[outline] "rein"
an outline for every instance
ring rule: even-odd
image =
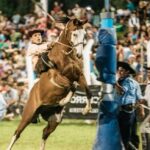
[[[84,42],[80,42],[72,46],[75,47],[82,44],[83,46]]]
[[[61,42],[57,41],[56,43],[60,44],[64,46],[72,49],[73,47],[74,46],[70,46]]]
[[[66,55],[68,55],[73,52],[73,46],[70,46],[63,43],[57,41],[56,43],[60,44],[71,49],[69,52],[67,52],[63,50],[63,53]]]
[[[42,61],[50,68],[54,68],[55,64],[54,66],[54,62],[53,64],[49,59],[48,62],[41,56]]]
[[[58,40],[56,43],[60,44],[71,49],[69,52],[64,51],[62,52],[66,55],[68,55],[73,52],[73,49],[77,46],[81,44],[85,44],[82,42],[80,42],[75,45],[71,46],[68,45],[60,42]]]

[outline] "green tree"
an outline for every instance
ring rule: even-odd
[[[19,2],[19,6],[17,8],[17,12],[18,12],[22,15],[32,12],[34,9],[33,10],[34,6],[34,3],[30,0],[18,0]]]
[[[111,0],[111,2],[110,0],[111,4],[117,8],[124,8],[125,4],[124,6],[125,0]]]
[[[21,13],[19,14],[23,15],[30,12],[32,10],[33,4],[31,1],[32,0],[0,0],[0,10],[1,10],[3,14],[8,15],[6,16],[10,17],[14,14],[17,13]]]
[[[32,0],[0,0],[0,9],[3,13],[9,17],[16,13],[20,13],[22,15],[32,12],[34,9],[33,10],[34,2],[33,4]],[[83,7],[87,6],[91,6],[96,12],[100,12],[100,11],[104,6],[104,1],[106,0],[56,0],[60,3],[63,3],[64,5],[65,10],[67,10],[69,8],[73,8],[75,3],[77,3]],[[110,0],[111,4],[116,7],[118,8],[122,8],[124,5],[123,6],[124,1],[116,0]],[[49,6],[49,10],[52,9],[54,1],[57,1],[55,0],[48,0]],[[33,0],[38,2],[41,0]]]

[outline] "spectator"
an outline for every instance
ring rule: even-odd
[[[13,120],[14,114],[12,113],[7,113],[7,109],[8,105],[6,101],[4,99],[2,94],[0,92],[0,121],[3,120],[9,120],[9,121]]]
[[[131,11],[134,11],[135,10],[135,6],[133,2],[131,1],[133,0],[125,0],[127,1],[126,8]]]
[[[145,93],[143,94],[145,94],[144,97],[147,102],[149,107],[150,107],[150,67],[145,67],[147,71],[147,84],[146,82],[147,85],[145,89]]]
[[[16,13],[16,14],[12,16],[12,22],[17,26],[19,23],[21,19],[21,15],[18,13]]]
[[[149,34],[149,39],[147,43],[146,49],[147,59],[147,65],[150,66],[150,36]],[[150,30],[149,29],[149,31],[150,31]]]
[[[14,45],[13,44],[13,48],[16,47],[18,47],[18,42],[21,37],[21,33],[20,32],[15,30],[16,29],[12,29],[11,31],[10,38]]]
[[[59,4],[56,0],[54,3],[53,9],[51,9],[55,12],[54,13],[58,14],[57,13],[61,11],[62,4]]]
[[[150,3],[148,3],[146,9],[146,15],[148,20],[150,20]]]
[[[144,93],[144,98],[147,102],[147,104],[150,108],[150,67],[145,67],[145,68],[147,71],[147,78],[146,87]],[[148,123],[148,127],[149,127],[150,123],[150,111],[148,111],[148,114],[146,118],[144,119],[143,123],[146,127]],[[149,133],[147,133],[145,134],[146,140],[146,150],[149,150],[150,148]]]
[[[117,57],[118,62],[119,61],[123,61],[124,60],[124,56],[123,47],[121,43],[120,42],[119,40],[116,48],[117,52],[116,51]]]
[[[5,108],[7,108],[7,104],[3,97],[2,93],[0,91],[0,120],[4,119],[4,118],[6,114],[7,109]]]
[[[8,85],[8,83],[3,83],[3,94],[2,92],[5,102],[6,102],[8,106],[7,107],[7,113],[5,114],[9,115],[7,114],[11,114],[11,115],[13,118],[16,114],[16,103],[18,99],[18,94],[17,90],[12,87],[12,84]]]
[[[51,43],[51,42],[55,42],[58,37],[59,33],[59,31],[57,27],[53,25],[52,25],[50,29],[47,30],[47,41]],[[60,24],[59,23],[59,25],[60,25]]]
[[[140,22],[139,18],[136,14],[136,12],[133,12],[130,17],[128,21],[128,25],[130,29],[131,27],[131,29],[135,27],[139,29],[140,29]]]
[[[28,99],[29,93],[27,89],[26,85],[24,81],[19,81],[17,84],[18,95],[17,106],[17,112],[18,114],[22,114],[24,107]]]
[[[71,9],[67,9],[67,14],[65,14],[69,17],[73,17],[74,15]]]
[[[89,23],[92,23],[93,19],[94,11],[89,5],[88,7],[86,7],[85,11],[85,15]]]
[[[91,51],[94,44],[93,33],[92,31],[88,29],[87,33],[88,31],[87,38],[87,42],[84,48],[83,53],[83,71],[88,85],[91,85],[91,67],[90,65],[91,61],[92,61],[90,56],[91,56],[92,51]]]
[[[75,4],[74,9],[73,7],[72,12],[76,18],[81,19],[81,16],[82,12],[81,14],[82,10],[82,8],[78,5],[80,4]]]
[[[146,2],[142,1],[141,2],[140,0],[139,5],[137,9],[137,12],[140,20],[142,21],[140,22],[143,22],[145,17],[146,17],[146,4],[147,6]]]
[[[123,51],[124,61],[127,61],[130,54],[132,54],[131,50],[129,46],[130,44],[126,42],[127,43],[123,43]]]

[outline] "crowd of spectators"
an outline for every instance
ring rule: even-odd
[[[7,16],[3,15],[3,12],[0,12],[0,119],[5,118],[11,120],[13,116],[21,113],[23,107],[26,102],[28,95],[28,83],[26,67],[26,51],[28,47],[30,40],[28,36],[29,30],[35,28],[44,29],[45,32],[44,37],[46,41],[50,42],[55,40],[59,35],[62,29],[60,24],[53,24],[49,18],[41,11],[36,7],[34,13],[27,14],[23,16],[17,13],[10,18],[7,18]],[[150,42],[150,2],[146,1],[141,1],[137,4],[130,0],[126,0],[126,7],[123,9],[112,6],[109,9],[115,13],[114,23],[116,30],[118,38],[117,47],[116,45],[117,53],[117,59],[120,61],[126,61],[136,70],[136,74],[135,78],[138,82],[142,83],[146,82],[146,73],[144,69],[144,65],[146,65],[147,61],[146,55],[147,47],[148,42]],[[98,74],[94,62],[97,47],[99,43],[97,38],[98,32],[100,25],[100,16],[95,13],[91,6],[83,7],[76,3],[73,8],[69,9],[66,11],[63,10],[63,4],[59,3],[55,1],[52,9],[49,13],[55,18],[63,16],[75,17],[79,19],[87,18],[88,22],[85,27],[87,33],[84,52],[83,53],[83,61],[86,57],[85,64],[86,62],[90,63],[88,65],[84,64],[85,67],[84,70],[85,73],[89,72],[89,76],[86,78],[89,85],[94,84],[100,84],[97,80],[97,76]],[[87,62],[87,58],[89,59]]]

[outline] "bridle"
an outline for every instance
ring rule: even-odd
[[[68,54],[72,53],[76,46],[77,46],[82,44],[83,46],[84,42],[80,42],[76,44],[71,46],[58,41],[55,43],[57,43],[66,47],[70,48],[71,50],[68,52],[67,52],[63,50],[63,53],[66,55],[70,55]]]

